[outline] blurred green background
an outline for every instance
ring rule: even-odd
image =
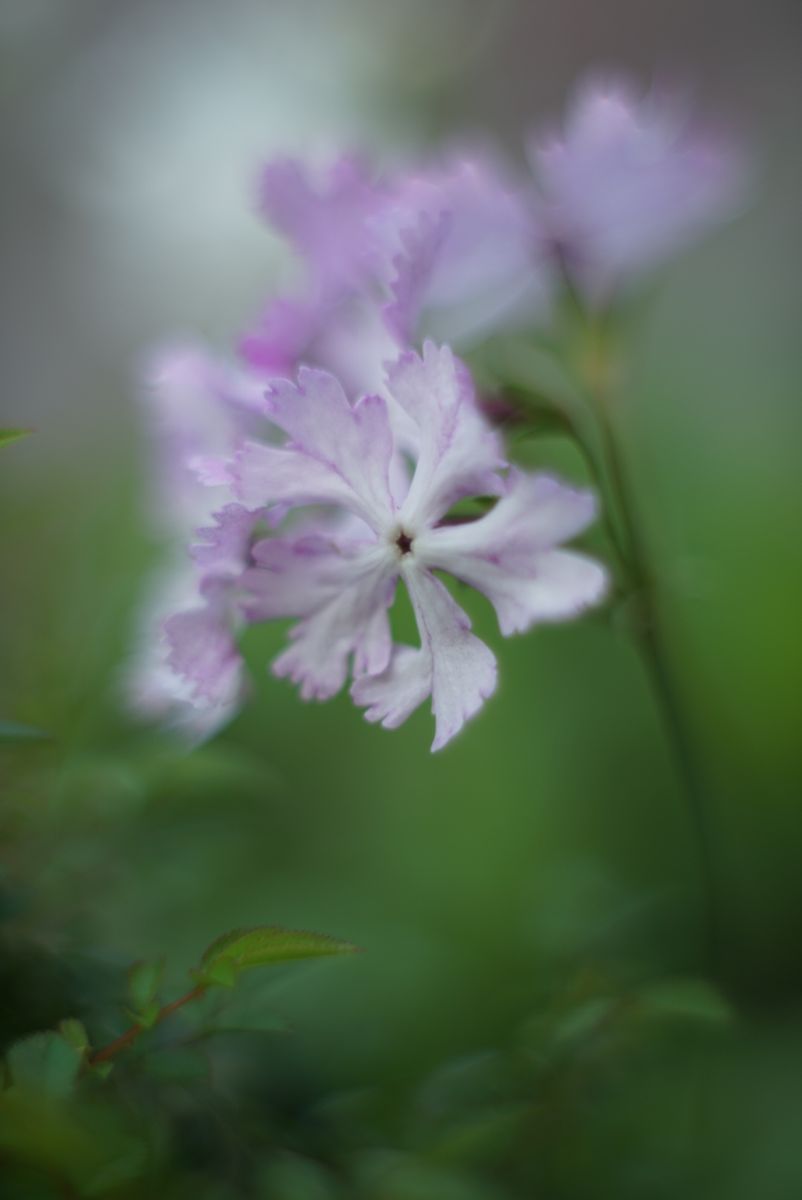
[[[4,1043],[79,1015],[100,1042],[124,1027],[124,972],[135,959],[167,956],[167,999],[186,989],[186,972],[212,937],[229,928],[273,922],[337,934],[365,948],[362,956],[254,976],[252,1010],[292,1029],[218,1037],[204,1052],[211,1076],[158,1042],[66,1106],[49,1100],[0,1132],[0,1194],[477,1200],[495,1197],[782,1200],[802,1195],[802,761],[802,475],[798,123],[800,11],[794,4],[531,3],[306,3],[7,0],[0,6],[3,425],[34,427],[35,435],[0,452],[0,538],[6,577],[0,605],[0,715],[52,735],[0,748],[2,867],[0,899],[0,1036]],[[430,756],[431,718],[423,711],[393,734],[366,725],[347,699],[309,706],[263,669],[284,638],[280,626],[246,635],[255,699],[226,731],[192,754],[125,718],[118,685],[144,580],[159,556],[142,513],[147,454],[134,396],[138,356],[155,339],[188,331],[226,345],[287,265],[249,206],[254,167],[270,152],[359,144],[383,159],[476,129],[513,147],[531,124],[554,116],[584,69],[611,64],[648,81],[677,74],[697,83],[698,104],[729,119],[750,148],[754,180],[748,210],[666,271],[638,317],[619,424],[658,573],[665,627],[705,772],[714,830],[722,946],[715,991],[705,972],[695,837],[647,681],[623,629],[609,612],[502,643],[482,601],[465,603],[500,659],[500,691],[447,751]],[[565,447],[543,440],[525,453],[581,479],[581,465]]]

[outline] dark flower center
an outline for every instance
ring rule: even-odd
[[[402,555],[409,554],[412,548],[413,539],[402,530],[399,533],[395,543]]]

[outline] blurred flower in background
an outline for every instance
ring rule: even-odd
[[[561,266],[587,297],[596,303],[609,298],[615,286],[642,275],[734,207],[738,198],[739,169],[735,149],[692,126],[678,98],[655,94],[640,99],[624,82],[582,84],[573,100],[563,134],[532,138],[531,161],[541,187],[546,244],[552,246]]]

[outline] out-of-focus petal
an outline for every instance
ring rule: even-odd
[[[604,299],[613,287],[670,256],[707,225],[727,214],[741,191],[742,166],[731,145],[694,127],[677,103],[666,96],[638,97],[625,83],[615,82],[587,85],[578,92],[562,134],[532,141],[531,158],[541,186],[546,234],[569,273],[590,299]]]
[[[290,157],[273,160],[263,170],[260,185],[260,207],[271,224],[288,238],[305,263],[316,289],[327,295],[358,282],[370,266],[375,250],[371,236],[372,216],[384,202],[384,188],[370,177],[364,163],[354,155],[343,155],[321,172]]]
[[[183,739],[194,745],[211,736],[233,716],[242,701],[246,683],[241,667],[226,674],[225,685],[217,688],[213,699],[199,696],[193,683],[177,673],[168,663],[170,648],[164,629],[166,618],[199,604],[197,577],[185,555],[181,562],[155,576],[141,607],[133,652],[125,667],[121,683],[127,707],[135,714],[147,720],[157,721],[171,728]]]
[[[157,531],[187,537],[193,527],[210,519],[213,512],[225,501],[225,480],[199,480],[196,464],[206,458],[230,453],[241,436],[259,430],[265,422],[258,416],[265,386],[250,373],[214,357],[201,345],[187,343],[172,345],[152,355],[145,372],[145,384],[141,393],[152,438],[151,485],[147,492],[152,521]],[[219,488],[215,494],[207,489],[211,486]]]
[[[396,214],[400,230],[400,248],[395,257],[386,317],[402,345],[414,342],[421,331],[462,346],[507,324],[541,316],[550,294],[549,274],[538,254],[539,236],[536,213],[519,182],[509,179],[499,166],[486,156],[461,157],[399,178]]]
[[[237,690],[241,676],[241,659],[230,622],[216,606],[208,604],[173,615],[166,621],[165,630],[170,648],[167,662],[174,672],[190,684],[192,699],[203,704],[224,705]]]

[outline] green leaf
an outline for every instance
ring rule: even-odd
[[[703,979],[691,978],[673,978],[652,983],[638,991],[639,1008],[642,1015],[650,1019],[689,1020],[719,1025],[728,1024],[734,1020],[734,1011],[726,999],[713,984]]]
[[[240,972],[251,968],[305,959],[356,953],[358,948],[351,943],[313,932],[291,930],[278,926],[263,926],[244,930],[236,930],[221,936],[208,947],[193,975],[201,985],[233,986]]]
[[[63,1097],[69,1094],[75,1082],[83,1057],[83,1050],[74,1045],[63,1033],[49,1031],[27,1037],[13,1044],[7,1052],[6,1060],[14,1085],[27,1090],[38,1091],[50,1097]]]
[[[223,957],[193,972],[197,982],[206,986],[215,985],[232,989],[236,983],[239,973],[239,968],[231,959]]]
[[[32,431],[27,429],[19,428],[8,428],[4,429],[0,428],[0,447],[6,445],[23,438],[29,435]]]
[[[59,1025],[59,1032],[64,1039],[83,1056],[89,1048],[89,1040],[87,1032],[82,1022],[74,1018],[68,1018],[61,1021]]]
[[[0,741],[18,741],[47,740],[51,735],[37,728],[12,721],[0,720]]]
[[[161,986],[165,968],[165,963],[163,959],[143,961],[135,964],[130,968],[128,975],[128,996],[132,1011],[141,1024],[145,1024],[141,1017],[151,1011],[155,1005],[157,1013],[160,1006],[156,1003],[159,990]]]

